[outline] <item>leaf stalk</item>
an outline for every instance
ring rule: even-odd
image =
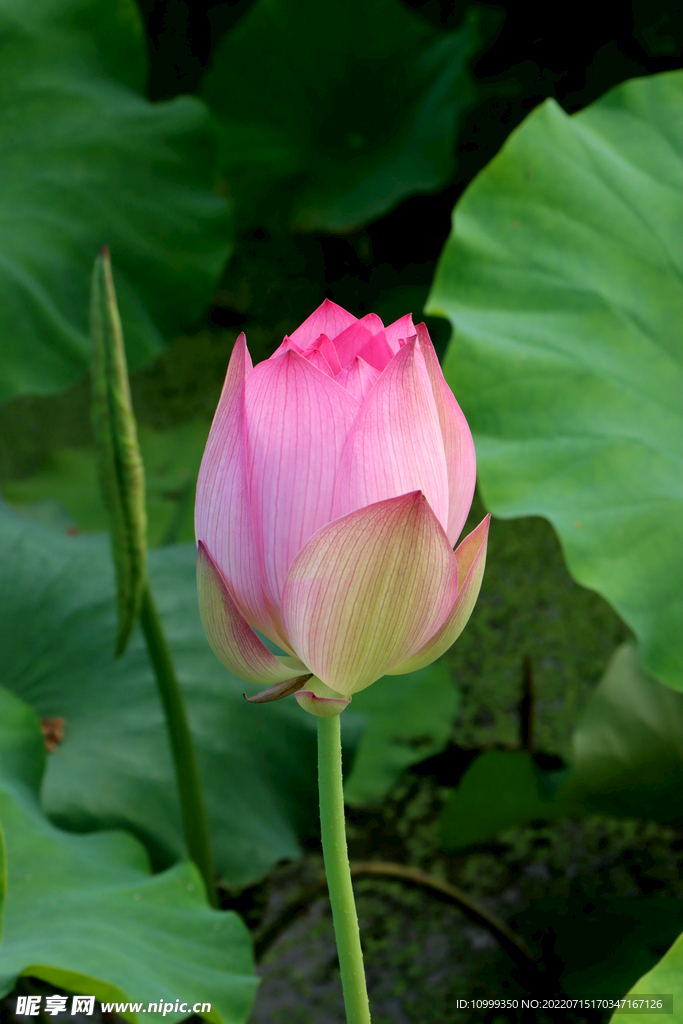
[[[113,557],[116,571],[118,606],[117,656],[123,654],[138,618],[142,627],[165,715],[168,736],[174,762],[187,850],[202,875],[209,900],[214,907],[218,906],[209,836],[196,757],[181,690],[147,575],[147,525],[143,463],[137,439],[137,428],[132,403],[123,336],[108,249],[104,248],[95,262],[92,281],[90,318],[92,346],[92,417],[103,495],[110,515]]]

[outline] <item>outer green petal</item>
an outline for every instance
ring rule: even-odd
[[[289,668],[267,649],[254,632],[236,605],[223,578],[203,543],[198,543],[197,575],[199,608],[203,626],[212,649],[222,663],[239,678],[256,684],[275,683],[301,676],[301,669],[293,659],[286,659],[293,664]]]
[[[457,565],[443,530],[421,491],[377,502],[337,519],[317,532],[298,555],[288,573],[282,595],[283,622],[292,646],[311,671],[332,689],[346,696],[363,689],[422,647],[449,614],[457,595]]]
[[[446,621],[419,651],[386,673],[393,675],[411,673],[432,663],[448,650],[457,639],[467,623],[478,597],[485,567],[490,514],[483,521],[466,537],[455,551],[454,556],[457,561],[460,584],[456,600]]]

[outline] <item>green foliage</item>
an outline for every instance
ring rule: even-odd
[[[678,568],[683,550],[683,511],[679,486],[683,437],[680,279],[683,257],[678,220],[683,149],[683,72],[626,82],[580,113],[568,118],[552,100],[535,110],[466,191],[455,212],[453,233],[443,255],[427,310],[449,318],[457,331],[444,367],[472,427],[477,447],[480,485],[486,504],[499,516],[544,515],[553,523],[560,537],[570,570],[578,581],[604,595],[636,633],[645,669],[676,688],[683,678],[682,603]]]
[[[683,827],[683,810],[679,796],[683,788],[683,695],[672,690],[641,670],[635,648],[625,644],[615,654],[599,686],[580,719],[574,732],[572,768],[564,788],[565,798],[581,805],[588,810],[661,822]]]
[[[680,899],[656,897],[646,898],[611,894],[599,898],[594,901],[563,896],[535,900],[529,910],[516,915],[516,922],[524,935],[539,932],[543,935],[546,957],[555,956],[560,969],[561,988],[565,993],[597,997],[609,995],[615,997],[623,995],[635,979],[655,964],[662,948],[674,939],[683,925],[683,908]],[[650,989],[651,992],[664,992],[672,989]]]
[[[46,810],[65,826],[80,831],[112,826],[128,828],[146,841],[156,861],[165,864],[185,854],[175,782],[162,711],[142,634],[137,628],[123,657],[113,656],[116,625],[114,580],[107,537],[71,537],[7,514],[1,516],[0,628],[4,683],[43,717],[66,719],[64,742],[50,759],[43,792]],[[263,876],[275,861],[299,856],[298,831],[308,834],[316,821],[315,722],[291,700],[256,708],[242,699],[246,685],[228,674],[208,646],[197,610],[194,545],[161,549],[149,555],[149,576],[184,693],[204,786],[217,870],[230,885],[247,884]]]
[[[137,629],[124,656],[112,656],[116,624],[113,575],[107,538],[70,536],[7,512],[0,512],[0,656],[4,683],[45,718],[65,718],[65,740],[51,757],[42,793],[46,810],[64,826],[80,831],[112,826],[129,828],[146,842],[158,864],[166,864],[184,853],[176,790],[161,709],[143,638]],[[218,871],[228,885],[239,886],[260,879],[275,862],[300,855],[299,837],[317,834],[316,722],[290,698],[255,708],[242,699],[246,684],[230,675],[213,655],[206,640],[197,611],[194,544],[157,550],[149,555],[150,578],[184,693],[206,793],[207,810]],[[367,716],[369,736],[353,779],[355,792],[380,799],[404,765],[422,757],[427,736],[431,753],[445,744],[457,694],[440,669],[401,681],[406,702],[399,715],[386,710],[394,679],[377,682],[378,698],[361,709],[364,717],[347,712],[346,745],[354,744]],[[406,737],[417,746],[403,748]]]
[[[534,692],[533,747],[569,759],[573,732],[578,716],[590,698],[615,647],[627,638],[628,632],[615,613],[599,595],[578,585],[567,571],[556,535],[548,522],[538,516],[508,521],[492,518],[486,566],[481,593],[466,629],[445,657],[462,695],[453,737],[458,746],[465,748],[516,747],[520,740],[519,704],[522,691],[522,666],[524,654],[531,658]],[[486,513],[477,494],[464,533],[474,528]]]
[[[583,704],[568,771],[547,771],[530,751],[489,749],[473,762],[443,815],[444,834],[452,852],[500,836],[497,852],[460,853],[448,861],[459,883],[481,889],[557,970],[567,991],[624,991],[682,930],[680,899],[640,898],[675,873],[674,834],[665,834],[648,870],[638,875],[653,847],[641,818],[682,826],[683,696],[664,686],[680,669],[675,543],[680,544],[680,407],[679,200],[681,75],[667,75],[622,86],[577,116],[567,117],[551,103],[533,113],[464,196],[432,297],[432,310],[447,314],[458,328],[446,372],[475,429],[484,498],[500,517],[543,515],[556,526],[575,579],[605,596],[636,631],[649,676],[630,647],[619,650],[592,699],[587,697],[623,627],[602,599],[567,578],[550,526],[538,518],[493,523],[487,579],[469,628],[443,662],[410,676],[382,680],[356,697],[343,718],[347,796],[358,821],[394,821],[394,832],[368,828],[357,848],[444,866],[435,817],[443,790],[430,778],[409,808],[390,793],[404,770],[455,741],[465,747],[516,744],[521,656],[533,658],[536,695],[535,748],[568,755],[570,731]],[[262,356],[328,292],[355,311],[375,308],[388,320],[422,306],[436,248],[395,257],[381,226],[343,240],[286,235],[283,230],[351,232],[416,193],[437,190],[485,157],[485,118],[513,123],[520,109],[471,116],[468,148],[461,132],[473,91],[466,64],[477,44],[475,22],[448,34],[400,0],[285,4],[283,0],[255,0],[215,50],[202,89],[218,124],[199,101],[146,102],[145,40],[135,0],[41,0],[36,6],[0,0],[0,133],[3,156],[0,400],[23,392],[54,393],[86,369],[87,272],[100,245],[112,246],[131,368],[160,352],[163,336],[198,327],[230,243],[227,204],[211,191],[218,168],[243,226],[276,229],[260,241],[243,231],[243,265],[232,266],[216,303],[247,318],[252,351]],[[156,687],[139,630],[119,663],[111,655],[116,628],[113,574],[106,538],[73,535],[110,528],[96,481],[94,452],[50,420],[56,406],[19,403],[11,462],[18,478],[2,488],[26,518],[0,510],[0,661],[4,683],[31,706],[0,690],[0,805],[9,875],[2,985],[7,992],[20,972],[108,999],[155,1001],[164,993],[212,1000],[215,1020],[244,1021],[254,988],[246,933],[237,918],[207,909],[195,869],[183,862],[152,877],[141,838],[157,870],[185,856],[176,788]],[[229,886],[249,885],[318,834],[314,722],[290,699],[254,709],[208,648],[197,616],[192,546],[152,551],[150,573],[187,701],[198,750],[220,874]],[[232,336],[182,339],[144,379],[143,420],[168,431],[141,429],[151,547],[192,539],[194,482],[209,423],[189,419],[212,414]],[[386,930],[393,950],[410,941],[399,970],[403,986],[424,969],[434,925],[405,934],[390,900],[367,931]],[[449,949],[476,988],[508,974],[480,969],[457,916],[441,931],[455,940]],[[638,986],[679,993],[680,941]],[[65,718],[65,739],[47,761],[34,716]],[[31,415],[50,421],[49,459],[21,464],[40,430]],[[674,53],[676,42],[666,24],[645,40],[655,53]],[[424,825],[434,842],[396,843]],[[570,845],[565,859],[548,857],[543,842]],[[397,229],[412,241],[413,220],[396,213]],[[615,842],[613,830],[623,830],[621,861],[608,861]],[[600,819],[588,844],[591,812],[629,817]],[[501,881],[495,895],[481,881],[487,870]],[[430,1020],[441,1009],[430,982]],[[584,857],[583,880],[569,873]],[[98,832],[115,825],[135,834]]]
[[[285,222],[305,230],[348,231],[382,214],[408,195],[436,189],[446,183],[454,169],[455,136],[459,119],[474,94],[465,66],[472,46],[471,26],[449,34],[437,31],[397,0],[301,0],[293,5],[283,0],[257,0],[217,48],[202,86],[202,96],[223,123],[223,171],[241,217],[249,223],[284,208]],[[266,209],[273,198],[278,206]]]
[[[459,693],[444,660],[440,660],[423,669],[403,676],[386,677],[352,697],[352,710],[367,715],[368,723],[360,738],[351,773],[344,786],[345,800],[350,806],[366,806],[380,801],[395,785],[403,770],[441,751],[448,741],[459,702]]]
[[[194,494],[198,470],[209,429],[209,423],[197,420],[162,432],[143,427],[139,429],[139,439],[145,470],[148,534],[149,547],[191,541],[194,536]],[[111,524],[100,494],[95,452],[91,449],[59,449],[52,454],[40,471],[25,479],[7,482],[3,488],[3,497],[23,513],[48,523],[71,525],[85,532],[106,531]]]
[[[447,849],[455,850],[488,840],[507,828],[525,824],[530,821],[554,818],[568,812],[567,806],[558,797],[554,799],[556,790],[564,775],[563,771],[543,772],[536,765],[528,752],[492,750],[479,755],[466,772],[459,786],[444,809],[442,816],[442,835]]]
[[[683,696],[647,674],[640,667],[634,645],[626,644],[616,651],[596,691],[583,712],[573,734],[571,770],[542,771],[530,753],[522,751],[489,751],[474,760],[442,813],[442,833],[446,847],[455,850],[492,838],[505,829],[535,820],[553,820],[566,815],[587,815],[595,812],[683,826],[683,812],[679,797],[683,783]]]
[[[670,1024],[681,1024],[683,1020],[683,934],[681,934],[661,960],[638,981],[627,993],[627,997],[645,997],[652,994],[673,994],[673,1013]],[[629,1021],[635,1024],[649,1024],[653,1013],[629,1013]],[[618,1011],[612,1016],[612,1021],[623,1018],[624,1013]]]
[[[5,690],[0,688],[0,819],[6,845],[8,886],[5,906],[0,991],[6,995],[20,974],[28,974],[74,992],[92,994],[105,1001],[174,1002],[181,991],[183,1000],[212,1003],[212,1011],[204,1016],[218,1024],[242,1024],[248,1016],[256,986],[249,934],[236,913],[212,911],[206,904],[201,879],[193,865],[181,862],[162,874],[151,875],[145,850],[135,839],[119,831],[78,836],[57,829],[42,813],[38,800],[45,755],[41,731],[33,711]],[[125,1016],[134,1023],[140,1016],[129,1011]],[[170,1020],[180,1020],[185,1014],[168,1014]],[[152,1012],[145,1020],[163,1016]]]
[[[230,247],[225,201],[210,191],[215,182],[216,137],[202,103],[190,97],[153,105],[138,94],[145,80],[144,42],[134,0],[48,0],[28,6],[19,0],[0,0],[0,32],[3,60],[0,76],[0,175],[4,183],[0,200],[0,333],[4,341],[0,370],[0,401],[25,392],[47,393],[63,388],[83,373],[88,364],[87,317],[90,270],[98,248],[109,243],[118,272],[116,281],[131,368],[159,353],[163,334],[195,321],[205,307]]]

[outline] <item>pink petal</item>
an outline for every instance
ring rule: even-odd
[[[334,482],[345,441],[360,407],[358,401],[332,379],[295,352],[291,351],[280,358],[262,362],[254,369],[247,382],[245,399],[248,464],[248,483],[254,528],[266,606],[274,621],[279,624],[280,595],[289,567],[313,533],[330,520]]]
[[[300,669],[287,667],[267,649],[251,628],[237,606],[219,570],[204,544],[200,541],[198,547],[197,574],[199,608],[202,621],[209,642],[219,660],[232,672],[240,678],[255,683],[277,683],[288,679],[303,680]]]
[[[338,383],[358,399],[362,404],[374,384],[380,378],[380,372],[360,357],[356,357],[351,363],[346,365],[335,378]]]
[[[339,694],[348,695],[363,689],[421,647],[437,631],[449,613],[457,594],[457,565],[444,532],[420,491],[367,506],[321,528],[302,550],[289,571],[283,591],[282,606],[283,621],[294,650],[316,676]]]
[[[412,314],[407,314],[385,328],[385,336],[388,344],[393,354],[397,352],[401,346],[400,342],[404,342],[416,335],[416,330],[413,323]]]
[[[267,612],[262,590],[247,490],[244,427],[244,397],[245,383],[252,370],[252,365],[243,332],[235,344],[199,471],[195,507],[195,538],[209,549],[228,585],[234,599],[245,618],[275,642],[279,642]]]
[[[370,313],[359,320],[336,338],[335,343],[341,366],[344,367],[356,357],[360,356],[377,369],[382,371],[391,359],[393,354],[385,337],[382,321],[376,314]]]
[[[356,322],[357,318],[336,304],[326,298],[323,302],[291,335],[291,340],[303,351],[314,343],[321,334],[325,334],[333,340],[343,331],[352,324]]]
[[[365,401],[348,437],[337,476],[332,511],[333,518],[382,500],[417,490],[422,491],[436,516],[445,528],[448,520],[448,482],[443,440],[433,395],[423,356],[414,339],[401,348],[375,384]]]
[[[430,664],[447,651],[458,638],[468,621],[478,597],[485,567],[490,514],[464,539],[452,556],[457,561],[459,586],[457,597],[447,619],[424,646],[387,673],[396,675],[413,672]]]
[[[270,358],[272,359],[277,358],[284,354],[288,351],[293,350],[301,353],[301,349],[289,336],[285,336],[281,344],[275,351]]]
[[[306,358],[324,372],[336,378],[341,370],[341,365],[339,361],[336,349],[334,345],[327,335],[322,334],[312,346],[302,353]]]
[[[425,325],[421,324],[416,328],[419,342],[430,378],[443,438],[448,478],[449,500],[448,523],[446,531],[452,546],[457,542],[470,509],[476,482],[476,459],[474,445],[468,424],[451,390],[446,383],[435,351]]]

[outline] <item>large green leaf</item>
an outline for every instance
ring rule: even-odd
[[[492,750],[481,754],[466,771],[458,787],[443,809],[441,820],[441,831],[446,849],[456,850],[491,839],[504,830],[526,824],[530,821],[552,819],[571,812],[574,808],[556,796],[556,792],[566,773],[562,771],[544,772],[537,767],[531,755],[525,751]]]
[[[264,216],[269,201],[285,207],[285,216],[301,229],[351,230],[394,206],[405,196],[438,188],[453,173],[456,125],[471,96],[471,83],[465,68],[471,36],[470,27],[448,34],[438,31],[397,0],[300,0],[295,5],[283,0],[258,0],[217,47],[201,93],[224,125],[223,168],[230,189],[245,217]]]
[[[145,80],[144,43],[134,0],[42,0],[28,5],[19,0],[0,0],[0,43],[3,54],[0,81],[0,333],[3,339],[0,363],[0,401],[23,392],[48,393],[70,384],[88,365],[87,317],[90,272],[98,249],[108,243],[118,275],[117,286],[131,369],[161,349],[161,333],[176,332],[202,315],[228,251],[229,235],[225,201],[211,191],[216,175],[216,137],[203,104],[189,97],[152,105],[137,92]]]
[[[456,331],[444,367],[474,432],[481,488],[487,506],[500,517],[542,514],[553,523],[561,539],[568,565],[577,580],[606,597],[637,635],[644,667],[669,685],[683,688],[683,597],[679,582],[683,551],[683,365],[683,236],[679,228],[683,166],[683,73],[675,72],[624,83],[579,114],[569,117],[551,100],[533,112],[467,190],[455,210],[453,232],[443,254],[427,310],[450,319]]]
[[[572,738],[572,762],[570,770],[542,771],[535,763],[531,754],[521,751],[489,751],[474,760],[442,813],[442,834],[447,847],[454,850],[487,840],[509,827],[523,826],[530,821],[596,813],[649,820],[679,827],[683,824],[683,804],[679,796],[683,789],[683,696],[642,671],[634,644],[625,644],[616,651],[602,679],[581,716]]]
[[[143,427],[139,428],[139,441],[145,467],[145,475],[149,547],[189,541],[194,537],[194,497],[197,474],[208,434],[209,424],[199,419],[162,432]],[[48,462],[33,476],[16,481],[7,482],[3,488],[3,497],[28,515],[39,516],[47,507],[61,506],[68,515],[72,525],[85,532],[103,531],[109,528],[109,516],[102,500],[95,451],[91,449],[62,449],[52,454]]]
[[[443,659],[419,671],[402,676],[387,677],[378,684],[369,687],[353,697],[352,710],[366,714],[368,723],[360,738],[350,774],[344,788],[346,802],[353,806],[377,803],[388,793],[406,768],[439,752],[445,747],[450,737],[459,702],[459,692]]]
[[[683,823],[683,695],[674,691],[643,671],[639,664],[636,649],[632,644],[624,644],[614,655],[603,678],[581,717],[573,736],[572,769],[563,788],[564,797],[587,810],[652,820],[680,827]]]
[[[163,1018],[163,1013],[146,1012],[149,1002],[211,1003],[211,1012],[202,1014],[217,1024],[241,1024],[247,1019],[256,985],[248,930],[233,912],[216,912],[206,905],[201,878],[193,865],[184,862],[161,874],[151,876],[145,849],[128,834],[110,832],[81,837],[59,830],[46,819],[38,804],[38,789],[44,765],[43,739],[35,713],[0,687],[0,822],[6,845],[8,884],[5,905],[3,942],[0,951],[0,992],[5,995],[23,973],[78,993],[94,995],[102,1001],[143,1002],[147,1019]],[[129,1010],[122,1015],[135,1022],[141,1018]],[[169,1019],[177,1020],[189,1014],[169,1013]]]
[[[636,978],[652,967],[668,944],[678,935],[683,924],[683,905],[679,899],[657,895],[649,897],[594,893],[589,894],[568,880],[566,891],[560,896],[539,898],[515,916],[515,925],[524,936],[543,936],[543,960],[557,965],[562,991],[573,997],[622,997]],[[662,988],[650,992],[672,992]]]
[[[673,1014],[670,1018],[671,1024],[683,1024],[683,934],[681,934],[661,960],[638,981],[626,994],[626,998],[644,998],[652,994],[673,995]],[[638,1013],[629,1012],[628,1017],[629,1024],[651,1024],[652,1013],[643,1012]],[[626,1014],[617,1010],[611,1021],[621,1020]]]
[[[0,659],[3,683],[46,718],[65,718],[65,741],[50,757],[43,789],[44,808],[62,825],[81,831],[104,827],[127,827],[146,841],[157,863],[166,864],[184,854],[178,801],[162,711],[142,634],[137,628],[124,657],[113,658],[116,623],[111,558],[107,536],[69,536],[6,513],[0,515]],[[231,676],[216,659],[205,638],[197,610],[194,544],[151,551],[149,561],[151,581],[184,691],[204,783],[217,868],[227,882],[237,886],[261,878],[275,861],[299,856],[298,834],[310,835],[317,822],[316,721],[300,709],[293,698],[262,706],[249,705],[241,696],[247,685]]]
[[[109,544],[106,537],[72,536],[0,510],[0,671],[4,683],[45,718],[65,718],[65,740],[50,757],[43,789],[44,808],[61,824],[79,831],[112,826],[125,826],[144,839],[158,863],[165,864],[184,853],[176,789],[161,708],[141,633],[137,629],[124,656],[114,659],[115,605]],[[243,700],[244,683],[230,675],[213,654],[205,638],[197,610],[194,544],[152,551],[148,560],[152,583],[186,699],[206,793],[207,807],[218,870],[229,885],[244,885],[261,878],[276,861],[300,856],[299,838],[317,834],[316,720],[289,698],[257,707]],[[367,723],[369,739],[352,783],[360,797],[381,798],[404,766],[444,745],[458,694],[439,669],[402,680],[397,692],[394,679],[381,680],[372,688],[378,696],[358,710],[350,709],[344,715],[345,746],[350,754]],[[402,694],[401,712],[391,711],[391,694]]]

